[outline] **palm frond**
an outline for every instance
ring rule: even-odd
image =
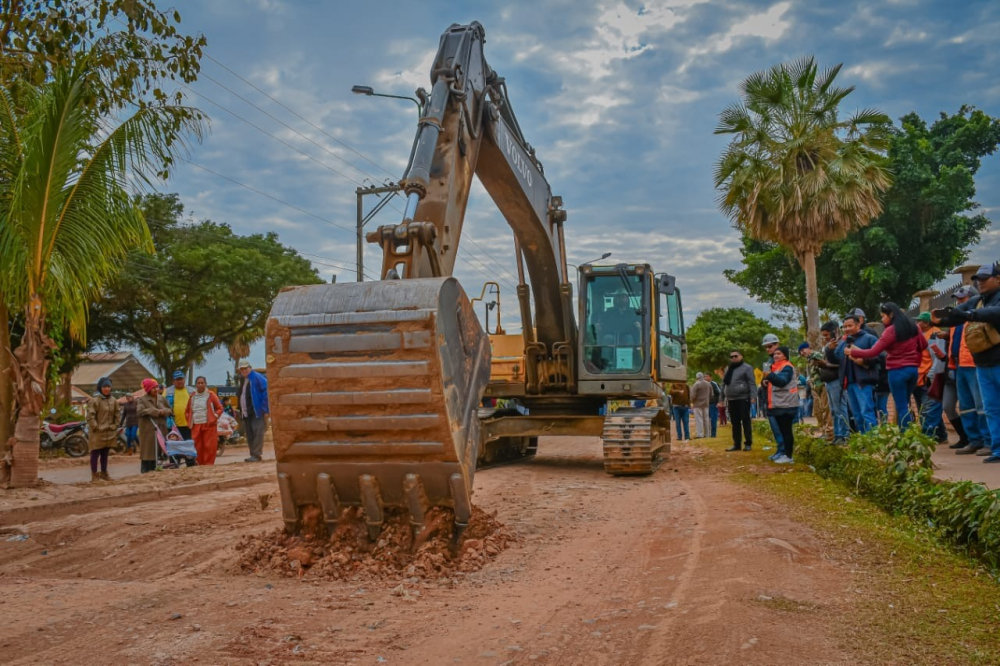
[[[102,137],[99,121],[89,109],[86,72],[77,69],[57,73],[19,117],[14,112],[12,124],[21,140],[21,156],[16,158],[10,142],[4,142],[2,160],[12,158],[14,176],[8,199],[0,199],[3,228],[0,232],[0,285],[13,305],[22,307],[33,298],[39,299],[45,312],[54,313],[81,339],[85,329],[87,305],[97,298],[102,288],[118,272],[127,253],[136,247],[153,251],[148,225],[126,189],[131,177],[147,183],[159,164],[168,163],[186,149],[188,136],[201,139],[201,125],[188,110],[166,106],[144,107]],[[0,99],[0,134],[7,130]]]
[[[822,95],[826,94],[841,70],[843,66],[843,62],[838,64],[824,70],[817,80],[816,85],[817,92]]]

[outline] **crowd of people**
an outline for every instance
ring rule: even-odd
[[[963,285],[951,294],[956,305],[922,313],[913,320],[896,304],[888,301],[879,307],[881,334],[868,324],[865,313],[858,307],[837,320],[822,324],[818,350],[805,341],[796,349],[804,364],[802,373],[795,368],[789,348],[773,333],[765,335],[761,344],[769,357],[758,371],[744,360],[743,350],[733,349],[720,384],[700,372],[692,386],[676,386],[671,393],[677,440],[690,440],[689,417],[694,412],[695,438],[716,436],[717,415],[727,415],[732,425],[732,451],[752,449],[752,419],[758,416],[768,419],[777,447],[771,458],[776,464],[794,463],[794,423],[813,414],[824,436],[834,445],[844,445],[852,432],[864,433],[889,420],[889,397],[895,408],[895,424],[905,429],[918,420],[921,430],[940,444],[948,444],[945,417],[959,439],[948,446],[959,455],[981,455],[986,463],[1000,463],[1000,263],[981,267],[973,277],[973,285]]]
[[[150,377],[142,381],[142,395],[137,398],[130,394],[121,401],[112,395],[112,381],[106,377],[99,380],[96,392],[87,404],[86,416],[89,432],[90,463],[93,481],[108,480],[108,454],[117,442],[119,430],[124,430],[126,454],[138,450],[141,474],[155,470],[170,445],[180,450],[188,447],[194,452],[191,464],[213,465],[217,457],[220,427],[230,433],[235,422],[231,407],[224,405],[216,393],[210,390],[205,377],[197,376],[193,392],[187,385],[185,371],[178,370],[173,373],[173,385],[166,387]],[[266,377],[253,369],[245,358],[239,362],[238,412],[250,453],[245,462],[261,462],[263,458],[263,442],[269,408]]]

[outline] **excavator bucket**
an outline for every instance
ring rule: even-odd
[[[477,410],[490,372],[490,345],[458,280],[448,277],[293,287],[278,294],[266,326],[267,367],[274,442],[283,519],[288,532],[298,532],[304,506],[318,506],[329,531],[333,532],[344,506],[363,506],[370,534],[379,534],[387,507],[408,509],[412,525],[420,527],[430,506],[452,507],[459,531],[471,518],[471,492],[480,437]]]

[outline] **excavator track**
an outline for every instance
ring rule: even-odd
[[[602,436],[605,472],[614,475],[644,475],[654,473],[663,460],[662,456],[670,452],[670,420],[666,412],[657,406],[646,408],[622,408],[606,416]]]
[[[476,470],[486,469],[516,462],[534,457],[537,453],[538,437],[522,436],[524,437],[503,437],[482,442],[479,449]],[[518,414],[517,410],[498,410],[494,408],[479,408],[478,415],[480,422],[501,416]]]
[[[459,531],[471,518],[471,493],[479,442],[478,405],[489,376],[490,346],[461,287],[453,277],[296,287],[282,292],[275,301],[266,328],[268,375],[278,480],[286,529],[293,534],[299,530],[305,506],[319,506],[328,530],[335,529],[344,506],[363,506],[370,533],[377,536],[388,508],[407,509],[414,527],[420,527],[430,506],[452,507]]]

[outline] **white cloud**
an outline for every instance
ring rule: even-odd
[[[854,65],[844,70],[844,74],[849,77],[857,77],[875,86],[880,87],[884,85],[889,78],[900,73],[915,69],[917,66],[912,64],[906,65],[888,60],[881,60],[879,61],[871,61]]]
[[[907,29],[897,26],[892,31],[884,44],[887,47],[900,44],[909,44],[922,42],[927,40],[929,35],[926,31],[917,29]]]
[[[763,12],[750,15],[734,24],[724,33],[711,36],[704,40],[704,45],[694,47],[688,50],[686,60],[677,71],[682,72],[705,55],[727,52],[746,38],[759,38],[767,42],[772,42],[782,37],[791,26],[791,20],[784,18],[791,6],[791,2],[785,1],[773,5]]]

